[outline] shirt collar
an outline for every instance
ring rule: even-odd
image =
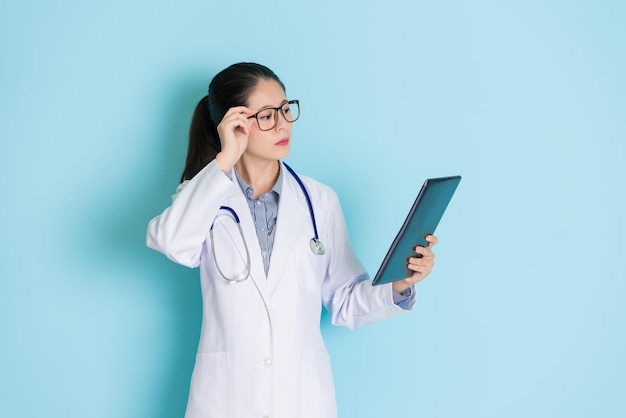
[[[253,187],[247,184],[239,174],[236,168],[234,170],[238,182],[240,186],[246,197],[251,198],[254,196],[254,191]],[[268,193],[272,191],[279,195],[280,195],[282,190],[283,176],[283,172],[282,165],[279,161],[279,174],[277,179],[274,185]]]

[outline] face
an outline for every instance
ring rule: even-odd
[[[261,131],[255,119],[251,119],[250,133],[248,139],[248,145],[243,155],[248,159],[275,161],[287,157],[289,153],[290,149],[292,129],[293,124],[286,121],[282,115],[278,114],[277,124],[274,128],[268,131]],[[262,79],[252,92],[248,99],[247,107],[255,113],[267,107],[278,107],[286,101],[285,93],[279,83],[274,80],[268,80]]]

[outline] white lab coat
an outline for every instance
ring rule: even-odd
[[[200,267],[203,308],[202,327],[185,418],[335,418],[337,414],[330,361],[320,331],[322,302],[330,314],[332,323],[352,328],[405,312],[393,302],[391,283],[373,287],[349,243],[344,219],[336,194],[330,188],[301,175],[313,203],[320,238],[326,247],[326,255],[315,255],[308,245],[314,231],[304,195],[294,178],[284,170],[273,250],[268,273],[266,277],[253,221],[244,195],[234,176],[231,181],[213,161],[191,180],[178,189],[170,207],[150,222],[147,235],[148,246],[162,252],[175,262],[191,267]],[[227,217],[217,217],[221,205],[230,206],[238,213],[251,257],[251,270],[249,280],[231,285],[216,271],[209,231],[215,219],[214,236],[219,266],[226,275],[244,271],[245,252],[236,224]]]

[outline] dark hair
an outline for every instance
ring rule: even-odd
[[[259,64],[243,62],[231,65],[217,74],[210,83],[207,96],[201,99],[195,109],[191,123],[189,134],[189,143],[186,164],[181,177],[181,182],[192,178],[210,162],[215,159],[216,155],[221,151],[221,145],[217,130],[217,126],[230,108],[236,106],[246,106],[248,97],[261,79],[276,80],[285,91],[285,86],[271,69]]]

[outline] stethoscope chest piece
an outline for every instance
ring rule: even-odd
[[[323,244],[320,240],[316,238],[312,238],[310,241],[310,246],[312,251],[316,254],[320,255],[324,255],[325,253],[325,248]]]

